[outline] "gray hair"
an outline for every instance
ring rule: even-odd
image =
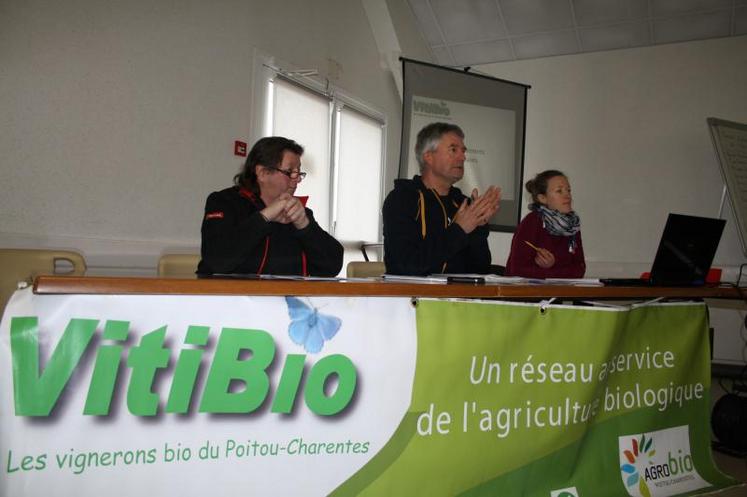
[[[421,174],[425,166],[423,155],[428,152],[434,151],[437,147],[443,135],[447,133],[453,133],[457,135],[463,140],[465,136],[463,131],[459,126],[452,124],[440,122],[428,124],[418,132],[415,148],[415,153]]]

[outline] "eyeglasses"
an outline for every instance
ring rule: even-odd
[[[269,169],[274,170],[279,172],[291,179],[297,179],[302,180],[306,177],[307,173],[306,172],[302,172],[298,170],[285,170],[275,167],[267,166],[263,166]]]

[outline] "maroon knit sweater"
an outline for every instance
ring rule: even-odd
[[[542,216],[538,211],[531,211],[520,223],[513,237],[510,254],[507,261],[505,275],[510,276],[517,276],[533,278],[580,278],[584,276],[586,268],[580,231],[575,236],[575,246],[572,253],[569,248],[571,237],[552,235],[543,227]],[[539,266],[534,262],[536,251],[528,245],[525,240],[536,246],[551,251],[555,257],[555,263],[553,267],[545,269]]]

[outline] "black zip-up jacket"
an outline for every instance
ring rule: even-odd
[[[201,253],[202,259],[198,266],[197,274],[231,273],[240,274],[264,274],[318,276],[337,276],[342,267],[343,255],[343,246],[317,224],[310,209],[306,208],[306,214],[310,222],[304,229],[298,230],[293,225],[266,221],[259,211],[265,207],[264,202],[257,196],[245,189],[234,186],[211,194],[207,198],[201,231],[202,237]]]
[[[488,226],[480,226],[467,235],[458,224],[452,222],[454,216],[465,197],[457,187],[451,187],[447,196],[441,196],[434,190],[428,189],[422,182],[421,177],[416,175],[412,180],[402,179],[395,180],[394,188],[388,195],[383,205],[384,257],[387,274],[422,275],[445,273],[489,273],[491,257],[487,242]]]

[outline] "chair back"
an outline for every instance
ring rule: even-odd
[[[385,265],[383,261],[353,261],[348,263],[346,270],[347,277],[351,278],[354,277],[378,277],[384,274],[386,270]]]
[[[166,278],[197,278],[195,273],[201,256],[197,254],[165,254],[160,257],[158,264],[158,276]]]
[[[3,311],[8,300],[18,287],[19,282],[25,282],[31,284],[36,276],[43,275],[69,275],[82,276],[86,270],[86,264],[82,255],[73,251],[37,249],[0,249],[0,311]],[[63,262],[71,265],[72,269],[67,271],[63,268],[58,268]]]
[[[383,243],[371,243],[361,242],[360,249],[365,261],[367,262],[371,260],[369,256],[369,251],[374,254],[374,258],[378,260],[383,260]]]

